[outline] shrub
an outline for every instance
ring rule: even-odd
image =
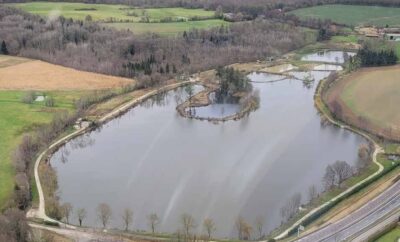
[[[32,104],[35,100],[36,96],[35,92],[31,91],[27,91],[29,92],[26,92],[22,98],[22,102],[28,104]]]
[[[48,107],[54,107],[55,105],[55,101],[53,97],[46,97],[45,102],[45,106]]]

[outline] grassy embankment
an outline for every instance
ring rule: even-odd
[[[195,28],[203,29],[224,25],[229,23],[219,19],[214,19],[214,12],[201,9],[167,8],[156,8],[140,9],[122,5],[100,4],[68,3],[35,2],[14,4],[11,5],[17,7],[25,11],[45,17],[62,15],[67,18],[71,18],[79,20],[84,20],[89,14],[94,21],[98,21],[110,27],[114,27],[118,29],[128,29],[137,34],[142,34],[148,32],[154,32],[163,35],[172,35]],[[204,20],[194,21],[189,20],[194,17],[208,18]],[[169,17],[172,22],[164,23],[160,23],[160,21]],[[140,22],[144,16],[148,17],[149,23]],[[103,23],[110,22],[111,19],[115,20],[111,23]],[[176,22],[181,19],[186,21]]]
[[[97,74],[78,71],[71,69],[38,61],[31,60],[23,58],[0,55],[0,154],[0,209],[4,208],[10,200],[14,186],[14,177],[15,171],[12,162],[12,156],[14,151],[24,134],[30,133],[40,126],[49,123],[56,113],[65,112],[72,112],[75,108],[74,101],[91,92],[88,87],[103,89],[109,87],[114,87],[128,81],[127,79],[106,76]],[[22,102],[23,97],[28,93],[24,89],[31,86],[36,87],[36,95],[44,95],[52,97],[55,101],[55,107],[46,107],[45,102],[40,101],[29,104]],[[19,85],[17,80],[19,79],[18,73],[24,76],[29,68],[29,76],[25,76],[25,85]],[[57,86],[65,87],[65,90],[57,90]],[[33,193],[34,201],[36,195],[34,187],[33,188]],[[9,73],[14,73],[14,76],[10,76]]]

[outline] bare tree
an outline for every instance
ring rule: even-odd
[[[153,213],[148,216],[149,224],[151,228],[153,234],[155,233],[156,229],[156,227],[159,223],[159,219],[157,214],[155,213]]]
[[[264,225],[264,221],[265,221],[264,217],[260,216],[257,216],[255,222],[255,227],[258,233],[259,239],[262,239],[264,236],[263,231]]]
[[[335,172],[337,183],[338,186],[340,187],[343,181],[347,179],[352,176],[353,172],[352,167],[345,161],[336,161],[332,166],[332,168]]]
[[[241,240],[246,240],[250,239],[252,230],[252,228],[250,224],[246,222],[244,218],[240,216],[239,216],[236,221],[235,224],[238,234],[238,238]]]
[[[62,216],[65,218],[67,223],[69,223],[69,219],[73,209],[72,205],[69,203],[64,203],[61,208],[62,212]]]
[[[79,208],[77,211],[77,217],[79,222],[79,226],[82,226],[83,221],[86,217],[87,214],[85,209],[83,208]]]
[[[125,226],[125,231],[128,231],[130,223],[131,224],[133,220],[133,211],[131,209],[127,208],[123,211],[122,218],[123,221]]]
[[[206,231],[208,238],[209,239],[211,239],[212,233],[215,232],[216,229],[215,224],[213,220],[209,218],[206,218],[203,222],[203,226],[205,231]]]
[[[0,214],[0,241],[17,241],[15,242],[24,241],[29,241],[30,235],[30,228],[27,222],[26,217],[24,212],[14,208],[6,210],[3,214]]]
[[[243,236],[242,236],[244,224],[246,223],[243,217],[241,216],[239,216],[236,221],[235,223],[236,229],[238,233],[238,239],[241,240]]]
[[[196,224],[194,219],[190,214],[184,213],[181,217],[181,221],[186,238],[188,238],[190,235],[190,231],[196,227]]]
[[[103,226],[103,228],[106,228],[111,218],[112,214],[111,208],[110,208],[108,204],[104,203],[102,203],[98,205],[97,209],[97,213],[98,217],[101,222]]]
[[[335,182],[335,172],[330,164],[326,168],[324,177],[323,178],[323,182],[325,189],[325,190],[329,190],[334,186]]]
[[[359,172],[367,166],[370,161],[370,150],[368,144],[362,144],[359,146],[358,153],[358,159],[356,165],[358,173]]]
[[[288,221],[290,219],[297,213],[299,208],[301,204],[301,194],[299,193],[297,193],[291,197],[281,209],[281,216],[284,221]]]
[[[314,201],[317,197],[318,196],[318,192],[316,187],[315,185],[311,185],[308,189],[308,195],[309,201],[310,203]]]

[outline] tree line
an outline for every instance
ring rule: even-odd
[[[178,240],[189,241],[195,241],[197,235],[201,240],[208,241],[213,238],[215,233],[217,230],[217,226],[213,219],[209,217],[206,218],[199,224],[191,214],[187,213],[183,213],[179,218],[180,228],[172,235],[178,238]],[[235,228],[237,232],[237,238],[241,240],[260,239],[265,238],[264,228],[265,218],[261,216],[257,216],[252,224],[243,217],[239,215],[235,221]],[[84,226],[84,221],[87,217],[87,211],[83,208],[79,208],[74,211],[73,206],[69,203],[64,203],[61,207],[62,214],[60,219],[68,224],[72,223],[71,219],[73,215],[80,227]],[[116,219],[110,206],[106,203],[99,203],[95,210],[97,220],[100,224],[102,229],[107,229],[110,225],[110,223]],[[132,227],[134,219],[134,211],[129,208],[125,208],[119,215],[119,219],[121,223],[120,229],[124,231],[135,231]],[[158,230],[161,220],[157,213],[150,213],[147,217],[148,230],[154,235],[160,232]],[[199,235],[194,231],[200,226],[203,232]]]

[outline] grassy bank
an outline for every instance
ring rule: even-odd
[[[392,26],[400,26],[400,8],[386,7],[375,6],[345,5],[323,5],[319,6],[299,9],[289,12],[298,16],[303,19],[311,18],[326,19],[330,19],[335,22],[343,24],[356,26],[365,24],[374,25],[383,27],[387,25]]]

